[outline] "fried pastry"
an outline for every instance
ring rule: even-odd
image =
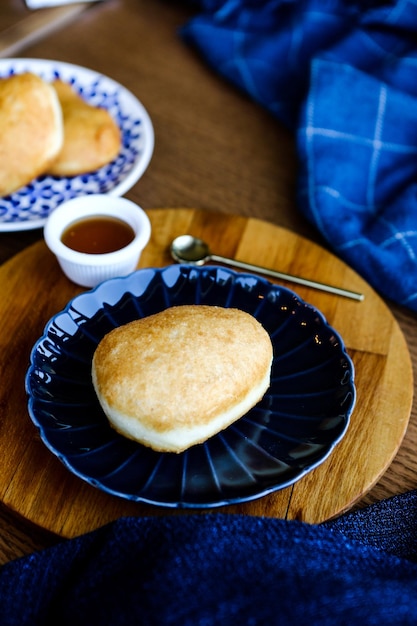
[[[121,148],[121,138],[120,129],[107,110],[90,105],[67,83],[57,79],[52,84],[57,93],[62,110],[64,125],[64,142],[61,150],[57,158],[48,170],[49,174],[60,176],[73,176],[91,172],[111,162],[117,155]]]
[[[39,175],[43,174],[60,152],[63,142],[63,125],[61,108],[56,92],[51,85],[30,72],[0,78],[0,196],[8,195],[26,185]]]
[[[270,374],[273,352],[269,334],[253,316],[238,309],[201,305],[183,305],[169,308],[161,312],[129,323],[113,330],[104,337],[96,348],[92,364],[92,380],[99,402],[112,427],[120,433],[158,451],[179,453],[193,445],[203,442],[241,417],[261,399],[270,385]]]

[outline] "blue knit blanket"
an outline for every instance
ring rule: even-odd
[[[215,513],[123,518],[95,531],[7,564],[0,569],[0,625],[5,626],[235,626],[338,626],[358,624],[362,626],[404,626],[417,624],[417,493],[409,492],[321,525],[311,525],[302,522]]]

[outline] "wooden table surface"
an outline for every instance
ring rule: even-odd
[[[158,0],[107,0],[90,6],[74,20],[57,28],[29,47],[26,42],[17,55],[24,57],[46,58],[79,64],[106,74],[124,85],[140,99],[150,114],[154,125],[156,141],[154,154],[147,172],[126,195],[147,209],[158,207],[195,207],[227,214],[259,218],[292,231],[328,248],[317,232],[298,212],[295,202],[296,158],[293,136],[265,111],[214,74],[179,38],[178,29],[193,13],[188,3]],[[355,506],[362,506],[417,487],[417,405],[414,399],[407,432],[395,459],[377,483]],[[58,541],[55,536],[33,526],[2,505],[0,509],[0,564]],[[0,262],[4,262],[42,238],[42,231],[36,230],[0,234]],[[406,340],[414,369],[417,364],[417,315],[386,301]],[[22,14],[22,3],[13,0],[9,10],[2,8],[0,27],[12,24],[14,15]]]

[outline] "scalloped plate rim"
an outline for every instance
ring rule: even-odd
[[[30,418],[38,430],[44,444],[60,461],[74,475],[91,485],[109,494],[130,501],[174,509],[202,509],[213,508],[252,501],[293,485],[323,463],[330,455],[336,446],[344,438],[350,422],[350,418],[356,403],[355,370],[353,362],[347,351],[340,334],[331,326],[322,312],[318,309],[305,301],[295,292],[288,288],[270,282],[266,279],[249,273],[237,272],[223,267],[206,265],[203,267],[189,266],[182,264],[162,267],[138,269],[128,276],[114,278],[107,280],[90,290],[79,294],[67,302],[64,308],[52,316],[45,325],[42,335],[35,343],[30,354],[30,362],[25,379],[25,389],[28,396],[28,410]],[[106,486],[97,479],[89,476],[72,465],[67,456],[71,455],[65,455],[49,441],[44,428],[33,412],[31,392],[29,380],[33,367],[33,361],[38,348],[45,338],[48,330],[59,316],[67,314],[77,300],[87,297],[96,297],[111,284],[116,285],[126,285],[137,276],[146,272],[161,274],[173,268],[184,269],[191,271],[221,271],[230,276],[241,279],[249,278],[295,297],[297,301],[318,315],[324,327],[330,329],[340,344],[340,350],[350,367],[351,402],[344,415],[345,419],[344,429],[329,443],[328,448],[316,461],[299,470],[296,476],[267,487],[248,495],[228,498],[224,497],[201,503],[191,502],[180,500],[173,502],[160,499],[156,500],[145,496],[128,493]],[[120,290],[118,301],[129,292]]]

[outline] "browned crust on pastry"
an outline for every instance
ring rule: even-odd
[[[195,428],[210,428],[210,423],[244,401],[266,378],[268,387],[272,355],[272,344],[268,334],[254,317],[238,309],[199,305],[185,305],[167,309],[160,313],[127,324],[112,331],[103,338],[94,354],[92,370],[94,385],[99,398],[110,413],[140,421],[143,427],[162,437],[177,431],[180,441],[182,431],[189,431]],[[108,414],[109,421],[114,425],[113,416]],[[254,399],[253,405],[260,399],[259,395]]]
[[[43,174],[56,157],[62,146],[63,137],[62,124],[62,113],[55,90],[38,76],[28,72],[0,79],[0,196],[7,195],[26,185],[39,175]]]
[[[52,83],[59,99],[63,114],[64,126],[64,144],[57,158],[47,172],[59,176],[73,176],[93,171],[112,161],[118,154],[121,148],[121,138],[120,129],[107,110],[99,107],[95,107],[84,101],[82,97],[76,93],[70,85],[58,79]]]

